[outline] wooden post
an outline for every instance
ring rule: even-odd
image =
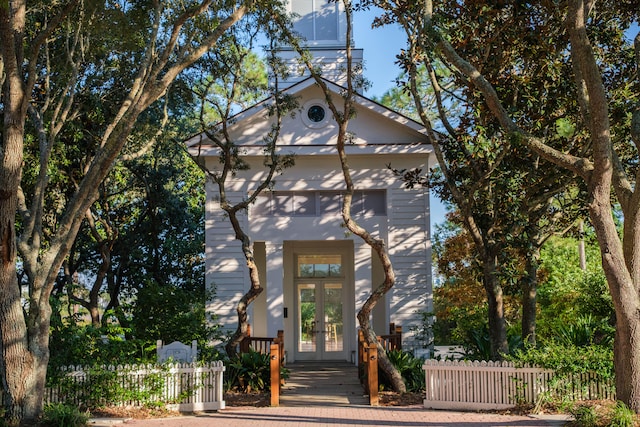
[[[279,406],[280,388],[281,384],[280,377],[280,357],[281,359],[280,350],[280,344],[272,344],[270,348],[270,371],[271,375],[270,382],[271,380],[270,393],[270,405],[275,407]]]
[[[378,383],[378,350],[376,345],[367,346],[366,342],[365,344],[367,351],[367,377],[369,396],[369,401],[371,406],[379,406]]]
[[[365,361],[365,357],[366,357],[363,351],[363,345],[365,344],[363,331],[360,328],[358,331],[358,365],[359,367],[363,366]]]
[[[285,364],[284,338],[284,331],[282,330],[278,330],[276,339],[279,346],[279,356],[280,368],[281,368],[279,372],[281,373],[283,368]],[[280,380],[280,386],[284,385],[285,381],[285,379],[281,377]]]

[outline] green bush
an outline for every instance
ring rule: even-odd
[[[622,402],[619,400],[614,408],[609,427],[632,427],[636,425],[637,418],[635,413]]]
[[[577,406],[571,413],[574,417],[577,424],[582,427],[597,427],[599,424],[599,417],[596,410],[590,406]]]
[[[609,324],[609,319],[605,318],[597,318],[590,314],[578,316],[572,323],[563,323],[557,327],[555,334],[561,344],[582,347],[596,344],[606,346],[612,346],[615,333],[615,328]]]
[[[610,379],[614,377],[613,354],[613,349],[607,346],[596,345],[582,346],[577,346],[568,344],[552,342],[543,347],[529,347],[518,350],[508,358],[516,363],[521,365],[525,364],[534,365],[549,369],[554,370],[557,375],[581,373],[597,372],[600,377],[604,379]]]
[[[74,406],[63,404],[49,404],[44,407],[42,422],[45,426],[58,427],[79,427],[86,426],[89,420],[90,416],[89,412],[83,412]]]
[[[408,392],[420,392],[425,390],[425,375],[423,369],[422,371],[423,360],[414,356],[410,353],[399,350],[392,350],[386,353],[390,361],[399,372],[404,380]],[[385,385],[384,381],[380,381],[383,388]],[[384,378],[384,375],[379,375],[380,380]]]
[[[226,369],[225,387],[227,391],[235,389],[242,392],[261,391],[269,389],[270,385],[270,361],[269,354],[264,354],[251,350],[247,353],[241,353],[237,355],[232,359],[225,363]]]
[[[529,347],[518,351],[507,359],[515,362],[517,366],[528,365],[541,367],[554,371],[548,390],[538,395],[537,410],[546,405],[561,407],[576,400],[575,392],[582,386],[583,391],[594,382],[612,381],[614,377],[613,352],[611,348],[599,345],[583,346],[568,345],[554,342],[544,347],[534,348]],[[575,374],[592,374],[581,380],[576,383]],[[589,419],[589,413],[580,415]],[[587,411],[578,408],[577,411]]]

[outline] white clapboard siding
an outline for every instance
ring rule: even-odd
[[[425,408],[440,409],[473,410],[504,409],[511,408],[519,404],[535,404],[542,393],[574,400],[603,399],[614,399],[613,379],[601,379],[595,374],[576,374],[559,383],[553,371],[536,367],[517,367],[511,362],[482,362],[426,360],[423,366],[425,372],[426,386]]]
[[[390,296],[390,318],[394,323],[403,325],[403,346],[410,347],[414,345],[412,330],[421,324],[420,311],[430,311],[431,279],[431,258],[429,234],[429,210],[428,192],[422,189],[409,190],[401,188],[396,188],[389,191],[390,204],[389,221],[389,249],[396,275],[396,282]]]
[[[207,204],[206,241],[217,243],[206,248],[206,264],[207,286],[215,289],[215,297],[207,303],[207,313],[216,316],[217,321],[225,330],[234,330],[237,324],[237,314],[236,310],[237,304],[248,288],[248,279],[245,259],[241,242],[236,239],[228,216],[220,207],[217,194],[212,190],[213,197],[209,197]],[[228,191],[227,196],[230,203],[239,203],[243,198],[244,193],[239,191]],[[245,212],[240,212],[238,216],[241,226],[246,228],[247,218]]]

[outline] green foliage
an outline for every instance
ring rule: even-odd
[[[640,419],[637,414],[621,401],[611,402],[593,401],[595,402],[588,402],[576,403],[566,406],[566,412],[571,414],[576,420],[569,425],[581,426],[600,427],[632,427],[640,425]]]
[[[578,256],[578,240],[571,238],[554,238],[549,240],[542,249],[541,254],[542,261],[540,270],[541,282],[538,288],[538,300],[539,312],[537,322],[538,342],[543,344],[548,340],[557,339],[559,329],[573,323],[582,316],[593,316],[596,322],[604,319],[611,325],[615,325],[613,305],[607,286],[600,262],[599,250],[591,235],[587,233],[586,240],[587,271],[581,271]]]
[[[608,390],[603,386],[607,382],[613,384],[614,375],[613,352],[611,347],[598,345],[578,346],[571,344],[555,342],[550,342],[544,347],[527,347],[518,351],[507,359],[514,361],[518,366],[526,365],[542,367],[554,371],[549,383],[549,388],[539,395],[536,404],[536,410],[540,410],[545,404],[573,411],[575,400],[583,397],[586,390],[593,390],[592,386],[595,382],[601,385],[597,388],[604,394],[601,396],[591,395],[593,399],[606,397],[613,390]],[[588,413],[583,416],[589,417]]]
[[[401,375],[405,383],[408,392],[422,392],[425,388],[425,377],[424,372],[422,369],[423,360],[412,355],[411,353],[400,350],[392,350],[387,352],[387,355],[390,361]],[[384,375],[379,375],[379,378],[384,378]]]
[[[546,346],[537,348],[529,347],[517,351],[509,358],[517,363],[534,365],[553,370],[555,371],[556,375],[597,372],[600,377],[604,379],[610,379],[614,377],[613,354],[612,348],[606,346],[596,345],[584,346],[580,347],[563,343],[556,343],[550,342]]]
[[[231,390],[235,389],[242,392],[261,391],[267,390],[270,386],[270,361],[269,354],[264,354],[251,350],[247,353],[240,353],[226,363],[225,390]]]
[[[417,313],[420,317],[420,322],[417,326],[412,326],[410,330],[414,333],[414,336],[416,340],[420,345],[421,348],[430,348],[434,343],[434,328],[435,318],[434,313],[430,312],[420,311]]]
[[[633,411],[626,405],[622,402],[618,401],[615,406],[608,427],[632,427],[636,425],[638,419],[634,411]]]
[[[218,334],[218,326],[208,326],[205,309],[205,293],[200,289],[192,289],[166,284],[161,284],[152,280],[146,280],[144,285],[138,291],[135,305],[131,307],[131,325],[137,338],[153,342],[160,339],[166,342],[180,341],[189,343],[195,339],[201,348]]]
[[[599,424],[599,418],[598,414],[594,408],[590,406],[577,406],[571,413],[574,417],[577,424],[582,427],[597,427]]]
[[[612,347],[615,333],[615,328],[608,323],[607,319],[598,319],[589,313],[588,315],[582,315],[570,323],[560,325],[557,332],[558,342],[564,345],[571,345],[579,347],[583,347],[595,344],[599,344]]]
[[[125,402],[133,402],[145,406],[155,406],[166,382],[166,376],[164,372],[168,367],[155,367],[159,371],[144,376],[141,380],[135,377],[129,382],[122,380],[127,377],[127,372],[137,368],[119,365],[108,367],[102,366],[84,367],[82,372],[71,372],[61,369],[51,369],[47,378],[47,387],[57,388],[61,400],[67,400],[71,402],[82,402],[83,407],[92,408],[121,404]]]
[[[488,327],[483,324],[480,328],[468,330],[464,339],[461,344],[463,348],[463,357],[468,360],[476,360],[485,361],[492,360],[490,345],[490,339]],[[510,351],[512,353],[523,347],[523,343],[520,335],[514,328],[510,328],[507,332],[507,339]]]
[[[576,130],[576,127],[568,118],[564,117],[556,120],[555,124],[556,126],[556,131],[558,135],[564,138],[570,138],[574,135]]]
[[[127,331],[118,326],[110,324],[104,327],[95,327],[91,325],[79,325],[74,322],[67,324],[52,322],[52,329],[50,341],[50,354],[49,367],[54,368],[73,365],[93,365],[143,363],[155,362],[156,342],[133,339],[123,339]]]
[[[89,420],[90,416],[89,412],[82,412],[78,407],[66,404],[49,404],[44,407],[44,411],[42,419],[42,423],[47,426],[54,427],[79,427],[86,426]]]

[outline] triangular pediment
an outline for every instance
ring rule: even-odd
[[[338,127],[327,104],[322,90],[313,78],[309,77],[286,90],[286,93],[297,99],[298,108],[281,119],[282,123],[278,146],[280,150],[310,155],[317,154],[334,153]],[[432,151],[422,125],[361,95],[356,95],[354,100],[356,114],[350,121],[348,130],[353,137],[351,147],[363,152],[379,153],[393,151],[408,152],[410,148],[424,152]],[[275,119],[268,114],[268,108],[273,102],[271,97],[237,114],[227,126],[228,132],[234,143],[245,148],[245,152],[249,154],[253,151],[261,153],[265,137],[269,134]],[[191,137],[186,143],[192,155],[205,156],[216,156],[217,149],[204,133]],[[343,102],[340,94],[345,89],[324,79],[334,102],[340,111]]]

